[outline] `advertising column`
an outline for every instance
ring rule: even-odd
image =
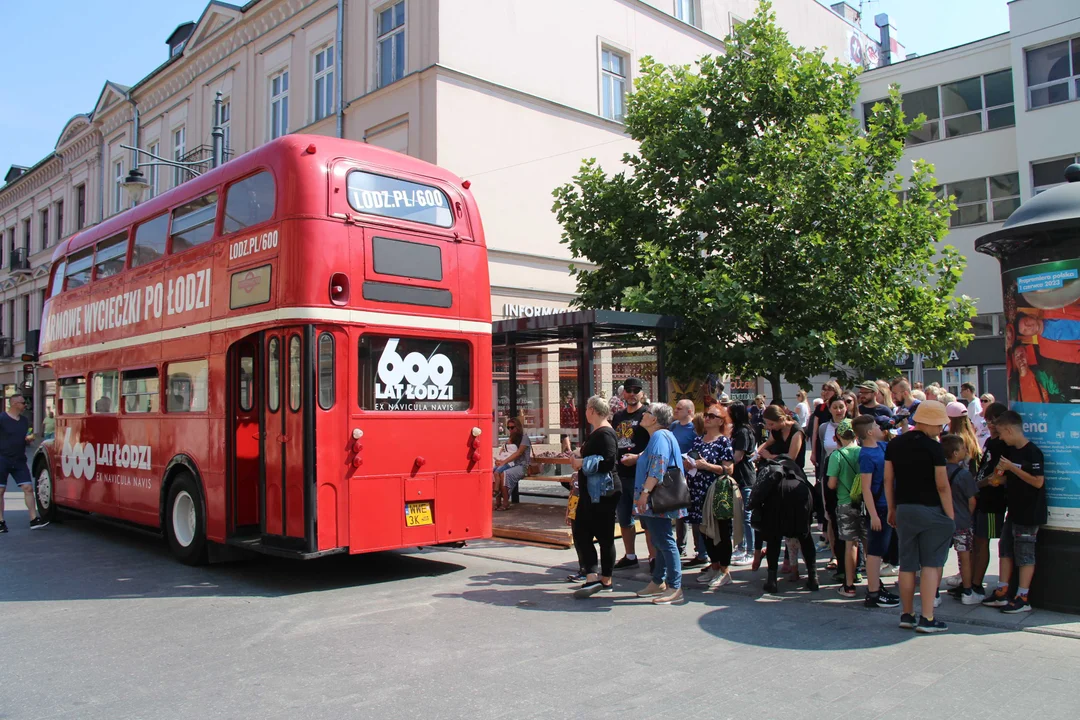
[[[1080,259],[1039,263],[1011,269],[1003,273],[1003,302],[1007,325],[1005,331],[1007,375],[1012,408],[1023,416],[1025,433],[1044,453],[1048,527],[1080,531],[1080,475],[1077,464],[1080,453]]]

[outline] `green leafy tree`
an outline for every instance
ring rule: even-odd
[[[802,384],[818,372],[883,372],[903,353],[920,352],[933,364],[970,340],[971,300],[953,295],[966,263],[956,249],[942,245],[953,203],[938,195],[930,165],[914,162],[904,201],[900,199],[904,178],[896,172],[906,136],[926,118],[905,121],[896,87],[876,109],[865,133],[851,113],[858,95],[857,71],[839,62],[825,62],[822,52],[794,48],[777,25],[769,3],[763,2],[755,18],[737,28],[722,57],[706,56],[691,66],[665,66],[645,57],[627,106],[626,129],[639,148],[623,158],[629,169],[610,176],[593,160],[585,160],[573,181],[555,190],[554,210],[563,228],[562,242],[595,268],[574,267],[580,306],[667,314],[682,317],[683,326],[666,347],[671,375],[687,379],[719,371],[770,378],[774,397],[780,399],[780,377]]]

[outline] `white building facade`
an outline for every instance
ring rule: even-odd
[[[7,396],[23,386],[23,352],[33,352],[53,245],[81,229],[131,206],[120,184],[136,161],[121,145],[135,145],[164,158],[203,161],[209,159],[214,95],[222,92],[226,157],[233,157],[284,133],[339,135],[384,146],[443,166],[470,180],[479,203],[489,243],[493,316],[565,309],[575,296],[568,251],[559,241],[561,230],[551,210],[553,189],[571,179],[585,157],[596,157],[607,170],[620,169],[622,154],[634,148],[624,131],[622,115],[641,58],[648,54],[665,63],[693,63],[699,56],[724,52],[723,38],[755,11],[758,0],[266,0],[237,5],[213,0],[196,22],[182,24],[168,36],[164,63],[130,87],[106,80],[95,108],[68,121],[52,154],[30,167],[12,167],[0,192],[0,233],[3,255],[0,276],[0,385]],[[826,48],[830,55],[866,65],[881,61],[881,47],[861,33],[849,7],[841,2],[834,11],[814,0],[774,0],[774,11],[795,44]],[[154,194],[187,180],[184,170],[142,167]],[[38,424],[55,391],[48,370],[39,368],[33,390]]]
[[[904,111],[910,118],[923,112],[929,121],[909,138],[899,172],[909,176],[912,159],[922,158],[934,164],[936,177],[946,193],[956,196],[956,207],[946,241],[967,257],[967,268],[957,291],[977,299],[978,316],[974,324],[976,339],[966,348],[956,350],[944,370],[920,368],[913,358],[897,358],[899,368],[908,376],[928,383],[937,381],[957,395],[961,382],[974,382],[980,391],[1005,398],[1005,363],[1000,276],[997,260],[974,252],[975,239],[998,228],[1020,204],[1046,188],[1064,182],[1063,170],[1080,156],[1080,12],[1080,3],[1051,0],[1014,0],[1009,4],[1010,28],[1006,33],[865,72],[861,77],[861,93],[856,113],[864,120],[875,102],[887,96],[889,85],[900,85]]]

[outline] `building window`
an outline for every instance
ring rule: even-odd
[[[1020,190],[1018,173],[1007,173],[988,178],[991,202],[991,214],[993,222],[1003,222],[1020,206]]]
[[[86,224],[86,188],[85,184],[80,184],[75,188],[76,196],[76,230],[80,230],[84,228]]]
[[[159,166],[155,164],[148,167],[148,175],[147,180],[149,187],[149,195],[151,199],[159,194],[159,177],[158,170]],[[158,142],[154,142],[148,146],[148,152],[155,156],[160,157],[159,152],[160,148]]]
[[[124,178],[123,160],[114,163],[114,204],[113,213],[119,213],[123,208],[123,202],[124,190],[122,185]]]
[[[174,161],[181,162],[186,154],[186,128],[182,126],[173,131],[173,157]],[[173,187],[179,186],[186,180],[187,170],[181,167],[175,167],[173,170]]]
[[[41,250],[49,246],[49,208],[46,208],[40,211],[40,230]]]
[[[945,188],[945,194],[954,196],[957,208],[952,214],[950,226],[954,228],[993,221],[1001,222],[1008,218],[1020,205],[1019,178],[1018,173],[1007,173],[1002,175],[950,183]]]
[[[231,99],[224,99],[221,106],[219,123],[222,128],[222,146],[221,150],[222,154],[222,162],[226,161],[231,155],[229,150],[231,146]]]
[[[697,0],[674,0],[674,13],[676,18],[688,24],[699,27],[699,16],[697,6]]]
[[[377,12],[377,36],[376,40],[377,56],[376,62],[377,74],[377,87],[383,87],[403,77],[405,73],[405,2],[402,0]]]
[[[606,48],[602,49],[601,86],[602,95],[601,102],[601,113],[603,117],[621,122],[625,119],[625,102],[627,79],[627,57],[617,52]]]
[[[1055,186],[1065,183],[1064,172],[1068,166],[1079,161],[1076,155],[1064,158],[1044,161],[1037,163],[1032,163],[1032,175],[1033,191],[1036,195]]]
[[[926,121],[920,128],[909,133],[905,144],[910,146],[940,139],[940,106],[937,87],[902,94],[902,111],[910,121],[922,114],[926,115]]]
[[[334,113],[335,109],[334,90],[333,84],[334,80],[334,45],[331,45],[315,53],[313,84],[314,120],[318,121]]]
[[[26,251],[28,257],[31,245],[32,231],[32,222],[30,218],[28,218],[23,221],[23,247]]]
[[[64,200],[60,200],[56,202],[56,212],[55,233],[54,242],[59,242],[63,236],[64,214]]]
[[[948,392],[960,397],[961,386],[966,383],[970,383],[976,387],[976,395],[978,395],[978,369],[975,365],[962,367],[944,368],[942,385]]]
[[[1004,334],[1005,321],[1003,313],[991,313],[989,314],[981,314],[971,319],[972,332],[975,337],[998,337]]]
[[[1033,109],[1076,99],[1080,96],[1080,37],[1042,47],[1026,50],[1027,85],[1029,100],[1029,107]]]
[[[985,125],[986,129],[991,130],[1015,125],[1015,117],[1012,70],[1008,69],[983,76],[983,82],[986,120]]]
[[[289,78],[288,70],[284,70],[270,77],[270,138],[274,139],[287,134],[288,120],[288,100]]]

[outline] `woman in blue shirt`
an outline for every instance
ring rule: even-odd
[[[686,516],[686,509],[658,513],[652,512],[649,494],[662,480],[667,469],[671,467],[681,468],[681,457],[677,440],[667,428],[672,423],[673,415],[671,407],[663,403],[654,403],[647,406],[639,425],[649,433],[650,439],[646,449],[637,457],[635,484],[635,512],[648,532],[657,554],[651,582],[636,594],[640,597],[651,597],[654,604],[669,604],[683,600],[681,585],[681,563],[674,534],[672,521]]]

